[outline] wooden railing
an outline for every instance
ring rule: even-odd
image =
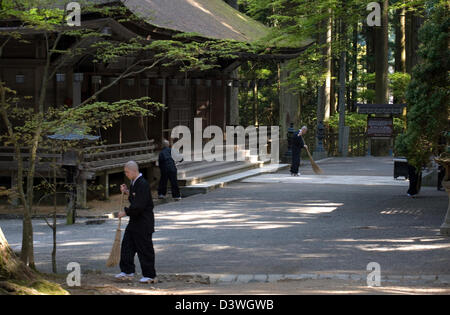
[[[152,139],[148,141],[144,141],[120,144],[106,145],[100,146],[88,147],[83,149],[82,159],[81,163],[84,169],[94,171],[99,171],[121,167],[130,160],[133,160],[137,162],[156,161],[157,157],[155,151],[157,147]]]
[[[365,131],[350,131],[348,147],[348,156],[364,156],[367,154],[368,144],[368,140],[367,135]],[[336,156],[340,155],[339,152],[339,133],[329,133],[326,137],[324,143],[325,148],[327,151],[329,156]]]
[[[38,150],[37,155],[37,159],[38,161],[37,166],[39,170],[48,170],[52,169],[52,164],[56,163],[57,164],[61,163],[62,159],[62,154],[58,152],[47,150]],[[6,171],[10,170],[12,171],[16,171],[18,167],[18,163],[16,157],[15,148],[8,146],[0,147],[0,170]],[[29,148],[21,148],[21,157],[24,164],[24,169],[28,169],[28,162],[30,157]]]
[[[349,151],[348,156],[364,156],[367,154],[368,144],[368,138],[365,130],[352,130],[351,128],[349,138]],[[339,133],[326,131],[325,133],[325,137],[323,141],[323,145],[329,156],[339,156]],[[315,137],[316,133],[312,128],[304,137],[305,141],[308,145],[311,152],[315,151],[316,141]]]
[[[82,169],[96,172],[123,166],[127,161],[132,160],[142,163],[152,161],[156,161],[157,157],[155,152],[156,146],[153,139],[148,141],[144,141],[120,144],[87,147],[83,149],[80,155]],[[40,170],[50,170],[55,162],[58,166],[62,166],[66,162],[63,158],[63,154],[58,152],[52,152],[41,149],[38,153],[39,164],[37,165]],[[17,162],[13,147],[0,147],[0,170],[6,171],[10,170],[12,171],[17,170]],[[26,164],[30,155],[25,148],[21,149],[22,155],[22,159]],[[27,168],[28,163],[23,167]]]

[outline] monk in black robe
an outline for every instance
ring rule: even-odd
[[[121,254],[120,265],[121,273],[115,276],[118,279],[125,279],[134,277],[135,269],[134,259],[137,252],[143,275],[140,281],[142,283],[157,283],[155,267],[155,254],[153,246],[152,235],[154,232],[154,215],[153,210],[154,206],[151,194],[150,186],[139,171],[138,165],[134,162],[130,160],[125,166],[124,170],[127,177],[131,181],[130,190],[124,183],[120,188],[123,193],[129,196],[130,206],[123,209],[119,214],[119,218],[126,216],[131,217],[125,231],[121,247]]]
[[[299,131],[299,132],[293,135],[292,142],[292,161],[291,168],[290,173],[291,171],[291,176],[298,176],[300,175],[299,171],[300,163],[301,150],[308,147],[304,144],[304,140],[302,136],[306,134],[308,130],[306,126],[303,126]]]

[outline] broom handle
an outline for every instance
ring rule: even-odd
[[[121,212],[123,208],[124,198],[124,194],[122,191],[121,198],[121,203],[120,210]],[[122,229],[121,228],[121,218],[119,218],[119,221],[118,230]]]
[[[306,148],[306,150],[310,159],[313,160],[313,159],[310,153],[309,148]]]
[[[305,148],[310,159],[311,160],[313,160],[308,147]],[[299,136],[303,139],[303,142],[305,146],[306,144],[302,135]]]

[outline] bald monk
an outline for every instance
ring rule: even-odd
[[[125,233],[122,241],[120,265],[121,273],[115,276],[118,279],[130,279],[134,277],[135,269],[134,259],[137,252],[143,275],[140,281],[142,283],[157,283],[155,267],[155,254],[152,239],[152,235],[154,232],[154,222],[153,203],[149,184],[143,177],[136,162],[131,161],[125,164],[124,171],[126,176],[131,182],[130,189],[123,183],[120,188],[122,193],[129,196],[130,206],[120,211],[118,217],[121,218],[126,216],[130,217],[129,223],[125,230]]]

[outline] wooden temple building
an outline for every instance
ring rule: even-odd
[[[107,90],[99,96],[99,101],[115,101],[149,96],[153,101],[163,103],[167,110],[158,112],[155,117],[143,118],[122,118],[120,122],[107,130],[99,129],[96,135],[108,144],[100,148],[84,148],[79,177],[79,200],[81,207],[86,205],[87,180],[99,177],[102,183],[108,187],[108,175],[122,171],[124,162],[135,159],[151,175],[157,156],[157,150],[163,138],[168,138],[173,127],[180,125],[193,127],[194,118],[202,117],[204,129],[209,125],[225,126],[239,124],[238,90],[240,85],[236,70],[246,58],[235,60],[220,60],[220,67],[209,71],[182,73],[177,70],[158,67],[133,77],[122,80],[114,87]],[[138,36],[153,40],[165,40],[181,33],[195,33],[198,40],[213,39],[229,39],[246,42],[256,41],[268,34],[268,28],[244,15],[222,0],[141,0],[111,1],[103,0],[98,5],[127,7],[129,14],[137,14],[145,19],[145,23],[102,16],[95,14],[81,14],[82,24],[110,35],[114,40],[125,41]],[[10,40],[3,49],[0,59],[0,80],[22,96],[32,96],[23,101],[23,106],[36,107],[46,58],[45,40],[40,30],[24,29],[10,21],[0,21],[0,39],[7,32],[20,32],[26,41]],[[51,81],[45,101],[46,106],[57,106],[63,104],[70,106],[78,105],[111,80],[116,77],[133,62],[134,58],[123,58],[118,62],[105,65],[93,63],[92,56],[87,53],[65,61],[56,57],[52,63],[64,62],[64,65]],[[0,177],[12,177],[15,169],[13,149],[3,146],[0,150]],[[302,49],[297,49],[278,56],[252,56],[256,58],[278,58],[280,63],[301,53]],[[62,39],[60,48],[67,48],[76,43]],[[0,133],[6,132],[3,120],[0,124]],[[45,171],[45,163],[40,163],[40,169]],[[62,155],[59,160],[63,163]]]

